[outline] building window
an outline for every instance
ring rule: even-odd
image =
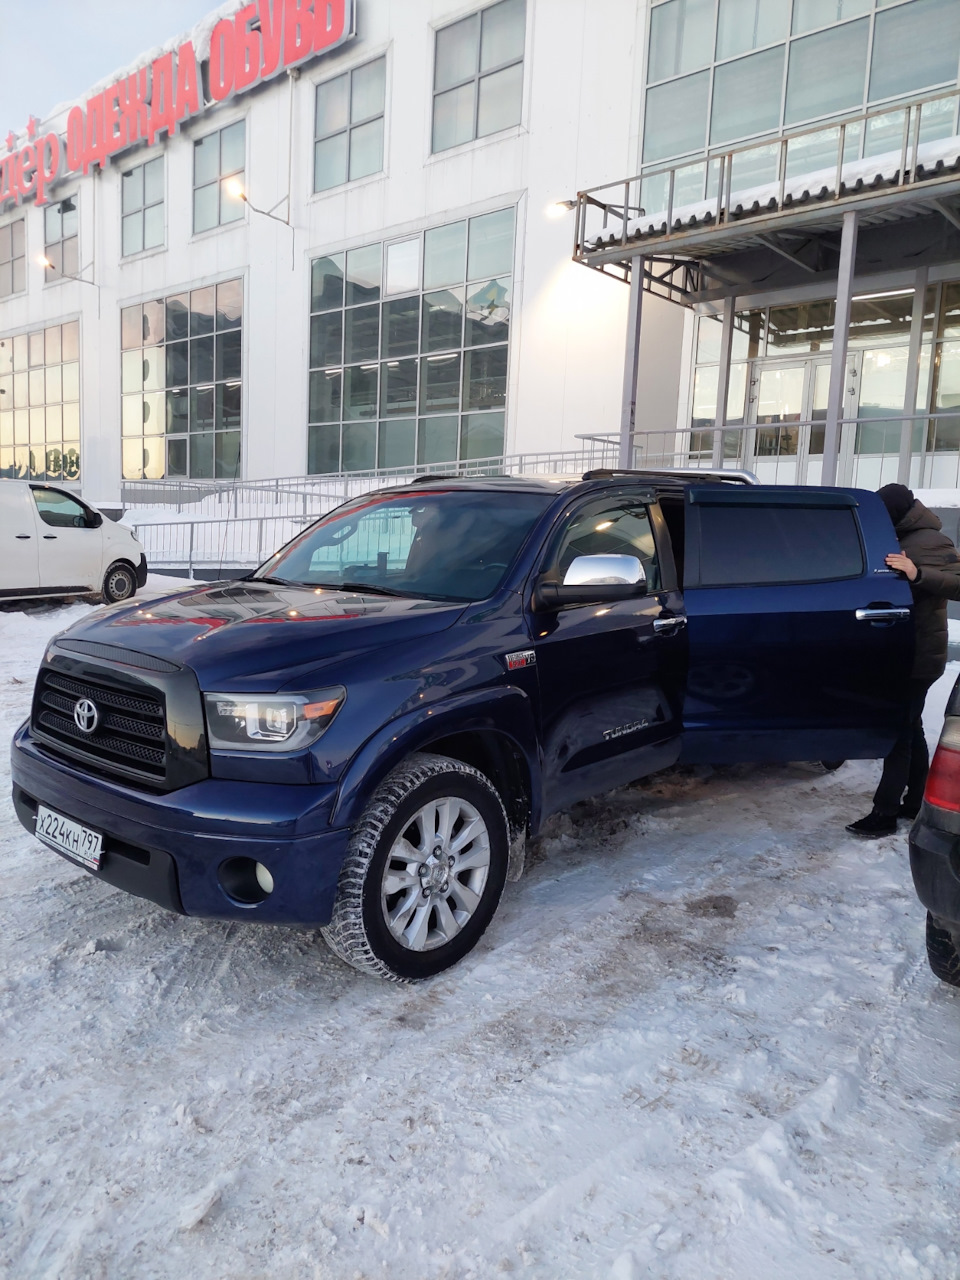
[[[125,479],[177,477],[236,479],[240,473],[242,381],[242,280],[236,279],[121,309],[121,427],[123,442],[123,475]]]
[[[384,113],[385,103],[385,57],[374,61],[319,85],[316,92],[314,192],[320,192],[351,181],[381,172],[383,168]]]
[[[440,152],[520,123],[525,29],[525,0],[502,0],[496,4],[437,31],[436,42],[433,117],[433,152]]]
[[[163,157],[157,157],[122,174],[122,255],[127,256],[164,245],[164,185]]]
[[[514,240],[513,208],[447,224],[399,241],[372,244],[313,261],[310,341],[308,470],[313,474],[437,465],[461,459],[498,458],[503,454]]]
[[[75,321],[0,339],[0,473],[6,478],[49,480],[78,480],[80,475],[80,414],[79,323]]]
[[[960,7],[955,0],[806,0],[761,0],[662,0],[651,8],[642,160],[646,165],[704,152],[708,140],[711,147],[742,144],[751,138],[770,138],[783,129],[866,109],[868,105],[957,84],[960,55]],[[899,149],[904,119],[896,107],[872,118],[865,129],[859,121],[847,127],[845,157],[850,160]],[[837,135],[825,131],[791,147],[790,174],[815,171],[836,161]],[[746,187],[776,180],[777,151],[763,143],[738,157],[738,177]],[[938,141],[956,134],[957,100],[945,98],[924,106],[921,143]],[[691,170],[677,176],[680,203],[697,198],[698,175]],[[659,208],[653,194],[645,192],[644,205]]]
[[[244,217],[244,203],[241,197],[245,184],[245,121],[241,120],[223,129],[205,136],[194,143],[194,187],[193,228],[195,234],[238,221]]]
[[[78,217],[77,197],[71,197],[46,207],[44,212],[45,259],[48,264],[45,273],[46,281],[55,280],[63,276],[77,276],[79,272]]]
[[[25,219],[21,218],[0,228],[0,299],[24,291],[26,287],[25,272]]]

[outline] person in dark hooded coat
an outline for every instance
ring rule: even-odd
[[[847,829],[861,836],[876,837],[894,833],[898,817],[914,819],[920,808],[929,765],[928,752],[922,724],[922,714],[927,691],[945,670],[947,654],[947,600],[960,600],[960,552],[942,531],[940,519],[917,499],[908,487],[890,483],[878,491],[890,515],[901,549],[886,556],[886,565],[904,574],[912,585],[915,650],[909,684],[909,720],[885,760],[880,784],[874,796],[872,813],[848,825]]]

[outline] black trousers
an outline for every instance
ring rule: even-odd
[[[909,685],[909,719],[885,760],[881,780],[873,799],[874,810],[882,814],[892,815],[898,811],[902,802],[918,808],[922,800],[929,764],[928,750],[922,723],[922,714],[927,693],[930,686],[928,681],[910,680]]]

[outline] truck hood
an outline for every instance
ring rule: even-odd
[[[390,647],[447,629],[461,616],[466,605],[297,586],[280,586],[248,580],[202,588],[125,606],[106,609],[69,629],[69,639],[107,644],[159,657],[194,669],[204,689],[227,684],[266,691],[296,684],[297,677],[329,663],[340,662],[372,648]]]

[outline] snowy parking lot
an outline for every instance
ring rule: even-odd
[[[0,936],[0,1275],[21,1280],[280,1277],[284,1280],[479,1280],[499,1276],[768,1280],[960,1276],[959,993],[937,983],[925,966],[922,911],[909,880],[906,824],[894,838],[862,843],[842,827],[867,811],[879,766],[859,761],[828,775],[815,765],[674,770],[554,819],[481,944],[458,968],[420,986],[391,986],[347,969],[310,932],[182,919],[109,888],[33,841],[13,817],[5,754],[0,839],[6,912]],[[34,673],[49,637],[91,608],[74,604],[0,613],[0,713],[8,738],[28,710]],[[952,664],[928,700],[928,735],[935,740],[957,664]]]

